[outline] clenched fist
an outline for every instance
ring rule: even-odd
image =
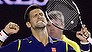
[[[5,27],[3,30],[9,35],[14,34],[18,32],[20,28],[19,28],[18,24],[11,22],[9,22]]]
[[[86,26],[84,24],[81,29],[81,31],[78,31],[76,34],[77,39],[78,38],[83,42],[87,42],[87,38],[92,35],[91,34],[89,31],[88,31]]]

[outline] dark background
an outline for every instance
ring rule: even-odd
[[[30,36],[30,32],[28,28],[26,26],[23,18],[24,14],[25,11],[28,6],[29,5],[12,5],[2,4],[4,5],[0,5],[0,29],[3,29],[4,28],[7,23],[8,25],[8,22],[12,21],[16,23],[20,26],[20,30],[15,36],[15,34],[10,36],[6,41],[4,44],[5,45],[11,42],[12,41],[17,40],[15,39],[25,38],[29,36]],[[83,23],[87,25],[85,26],[87,26],[89,31],[92,33],[92,1],[90,0],[74,0],[75,2],[78,6],[80,10],[82,18]],[[37,0],[40,1],[44,1],[42,0]]]

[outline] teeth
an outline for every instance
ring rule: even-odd
[[[38,21],[38,23],[42,22],[43,21]]]

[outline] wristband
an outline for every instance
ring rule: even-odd
[[[8,34],[3,30],[4,33],[8,36],[10,35]]]
[[[8,37],[3,31],[2,29],[0,35],[0,39],[3,43]]]

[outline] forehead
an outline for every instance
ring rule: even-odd
[[[42,13],[44,12],[40,9],[35,9],[31,11],[28,13],[33,13],[31,14],[38,13]]]

